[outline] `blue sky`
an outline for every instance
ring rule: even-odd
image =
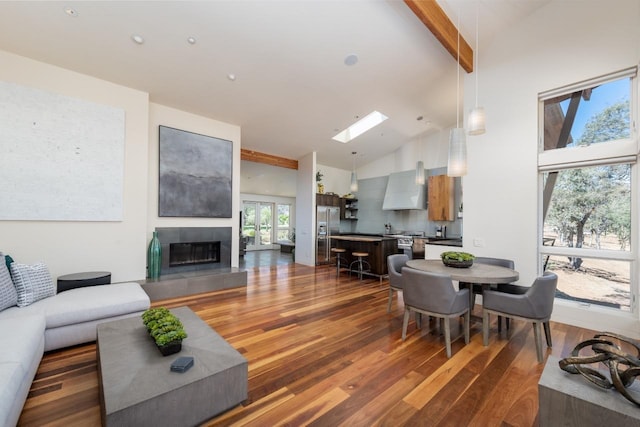
[[[574,141],[578,140],[584,131],[584,127],[591,117],[599,113],[609,106],[624,100],[628,101],[631,88],[630,78],[626,78],[603,84],[599,86],[592,91],[592,95],[589,101],[581,100],[573,127],[571,133]],[[569,99],[560,103],[562,109],[565,115],[569,104]]]

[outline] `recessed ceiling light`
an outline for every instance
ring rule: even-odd
[[[355,54],[350,54],[346,56],[344,60],[345,65],[350,66],[355,65],[358,61],[358,56]]]
[[[145,40],[144,39],[141,35],[135,34],[134,33],[131,37],[134,42],[138,44],[143,44]]]
[[[236,78],[235,74],[231,73],[230,72],[227,76],[227,78],[231,81],[235,81],[236,79]]]
[[[188,37],[187,42],[188,40],[188,43],[192,45],[196,44],[196,39],[193,37]]]
[[[69,16],[73,17],[77,17],[78,16],[78,12],[74,9],[70,7],[65,7],[65,13]]]
[[[373,111],[373,112],[359,120],[332,138],[337,141],[344,143],[348,142],[367,131],[385,121],[388,117],[377,111]]]

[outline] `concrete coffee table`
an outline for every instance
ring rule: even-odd
[[[247,360],[186,306],[171,310],[182,322],[189,337],[182,342],[182,351],[166,357],[162,356],[147,332],[140,317],[136,317],[99,324],[97,328],[97,351],[101,401],[102,423],[106,426],[161,426],[196,425],[240,403],[247,398],[248,380],[248,365]],[[180,356],[192,356],[195,360],[194,366],[184,373],[170,372],[170,364]]]

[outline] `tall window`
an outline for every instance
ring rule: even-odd
[[[291,204],[278,204],[277,207],[278,218],[277,231],[277,240],[290,240],[292,231],[290,224]]]
[[[637,140],[634,122],[636,67],[610,75],[540,94],[541,139],[538,162],[540,176],[541,224],[539,249],[541,270],[550,270],[559,275],[557,298],[575,301],[582,306],[596,305],[627,311],[632,311],[637,291],[634,254],[636,222],[633,218],[636,183]]]

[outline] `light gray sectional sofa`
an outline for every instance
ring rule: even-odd
[[[0,329],[2,333],[2,344],[0,348],[0,426],[16,426],[31,385],[44,352],[96,340],[96,324],[104,322],[139,315],[150,306],[149,298],[139,283],[125,283],[93,286],[73,289],[34,301],[25,306],[11,306],[3,310],[0,305]],[[0,265],[0,288],[4,279],[5,288],[0,290],[1,298],[12,291],[6,287],[6,276],[8,270],[2,261]],[[4,257],[0,252],[0,258],[4,262]]]

